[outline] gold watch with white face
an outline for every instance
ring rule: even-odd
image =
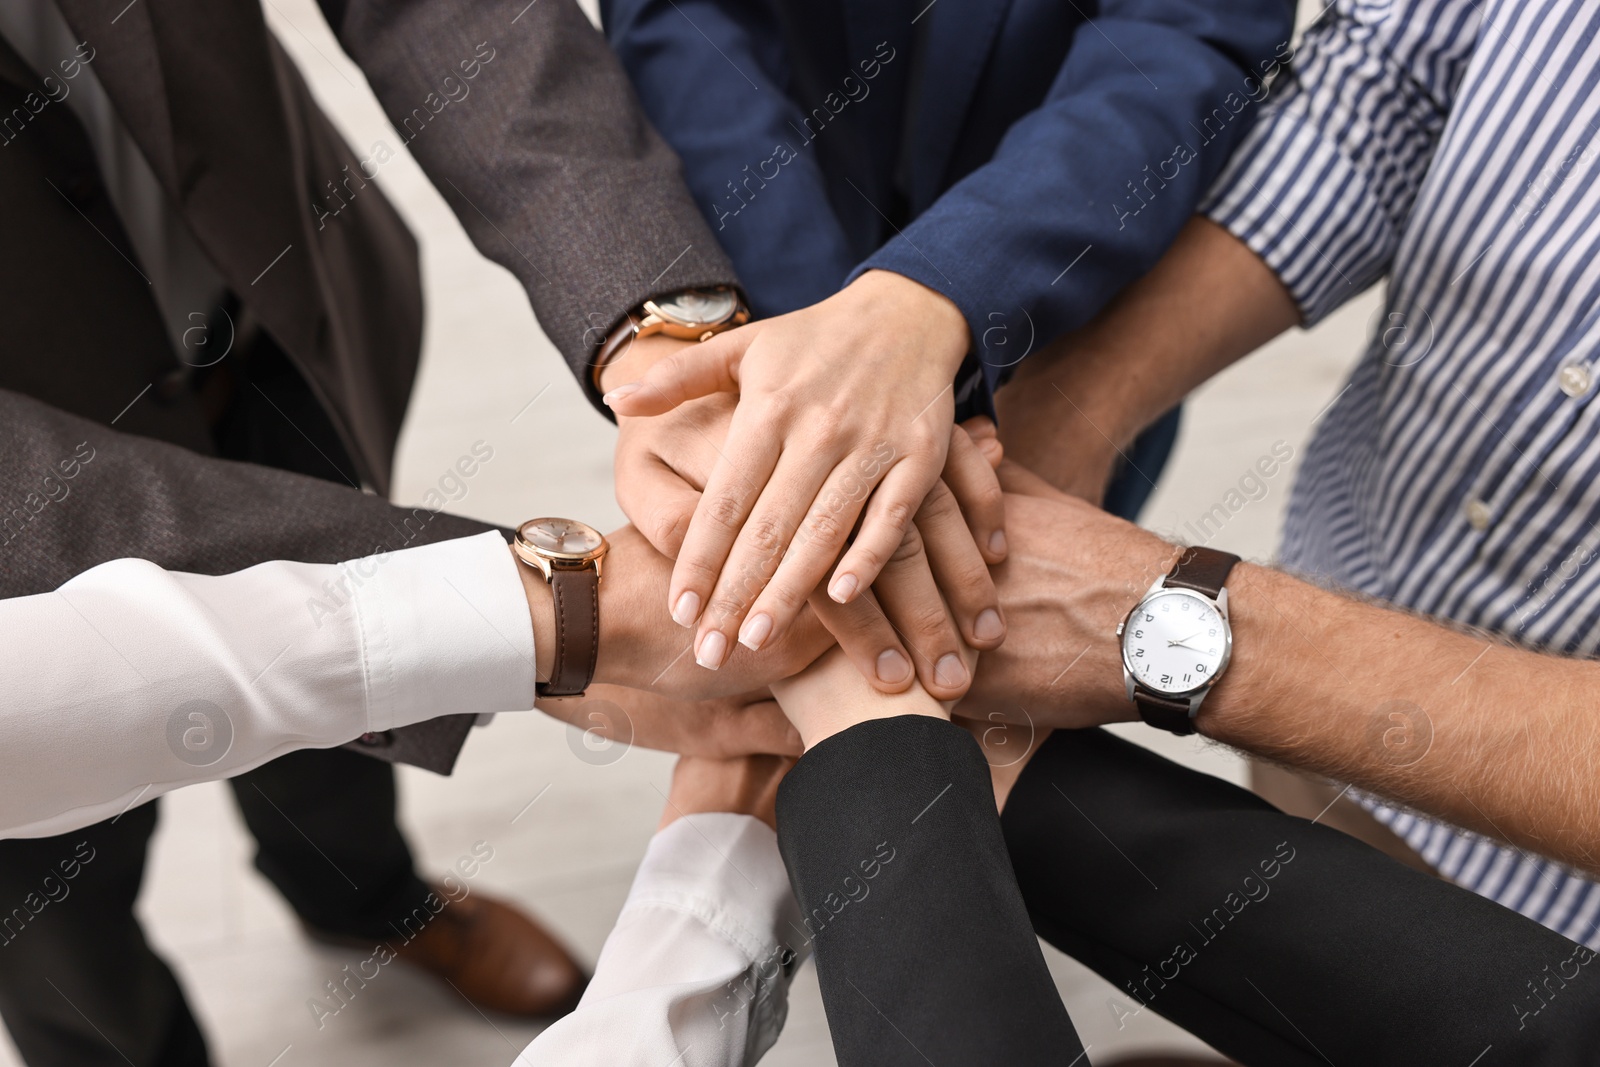
[[[609,542],[598,530],[577,520],[547,517],[528,520],[519,526],[512,546],[516,556],[526,565],[540,571],[552,588],[556,639],[550,680],[538,683],[538,695],[548,697],[581,695],[593,680],[599,652],[599,589]]]
[[[641,308],[631,313],[607,336],[593,362],[596,384],[601,370],[636,338],[658,333],[684,340],[703,341],[717,334],[744,324],[750,320],[750,311],[737,291],[729,286],[700,289],[687,289],[646,301]]]

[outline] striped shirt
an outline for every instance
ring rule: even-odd
[[[1201,209],[1256,251],[1294,294],[1309,324],[1386,275],[1387,301],[1362,360],[1313,433],[1290,504],[1281,555],[1284,566],[1418,611],[1476,626],[1552,652],[1594,658],[1600,642],[1600,461],[1600,181],[1600,5],[1590,0],[1338,0],[1311,28],[1263,113]],[[1600,947],[1600,885],[1560,865],[1367,799],[1364,803],[1445,876],[1591,947]]]

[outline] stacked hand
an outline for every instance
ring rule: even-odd
[[[755,323],[696,345],[646,338],[605,368],[602,383],[621,427],[617,456],[618,500],[660,551],[676,559],[664,607],[681,625],[693,627],[696,662],[716,670],[729,662],[735,643],[763,651],[788,634],[808,602],[858,668],[881,692],[903,691],[916,678],[938,699],[954,699],[971,683],[961,648],[993,649],[1003,640],[1006,626],[986,568],[1006,556],[1004,509],[989,464],[999,450],[991,428],[974,437],[953,427],[952,379],[969,346],[968,330],[957,308],[943,297],[898,275],[871,271],[838,295],[807,310]]]

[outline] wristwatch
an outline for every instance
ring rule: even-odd
[[[1155,582],[1116,630],[1121,642],[1124,678],[1128,695],[1147,724],[1181,735],[1195,733],[1193,721],[1206,695],[1226,670],[1231,657],[1232,641],[1225,581],[1239,556],[1199,546],[1187,548],[1169,573]]]
[[[540,571],[552,589],[556,624],[554,658],[550,680],[536,684],[537,696],[550,697],[582,695],[594,678],[599,644],[599,614],[598,593],[604,558],[610,547],[605,537],[591,526],[573,519],[546,517],[526,521],[518,527],[512,549],[523,563]]]
[[[750,312],[737,291],[726,286],[703,289],[685,289],[644,303],[642,307],[630,313],[606,338],[593,363],[597,383],[600,370],[633,338],[659,333],[681,339],[703,341],[716,334],[749,322]]]

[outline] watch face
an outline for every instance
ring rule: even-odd
[[[558,558],[585,559],[600,551],[605,542],[603,536],[592,527],[579,521],[561,518],[540,518],[526,521],[518,530],[518,537],[541,555]]]
[[[680,325],[698,326],[703,325],[712,326],[724,322],[733,315],[737,307],[737,296],[731,289],[712,290],[686,290],[652,302],[664,317]]]
[[[1231,649],[1231,630],[1213,602],[1192,591],[1173,589],[1159,591],[1140,603],[1126,621],[1122,638],[1124,664],[1134,679],[1153,691],[1166,695],[1188,694],[1210,683],[1226,668]]]

